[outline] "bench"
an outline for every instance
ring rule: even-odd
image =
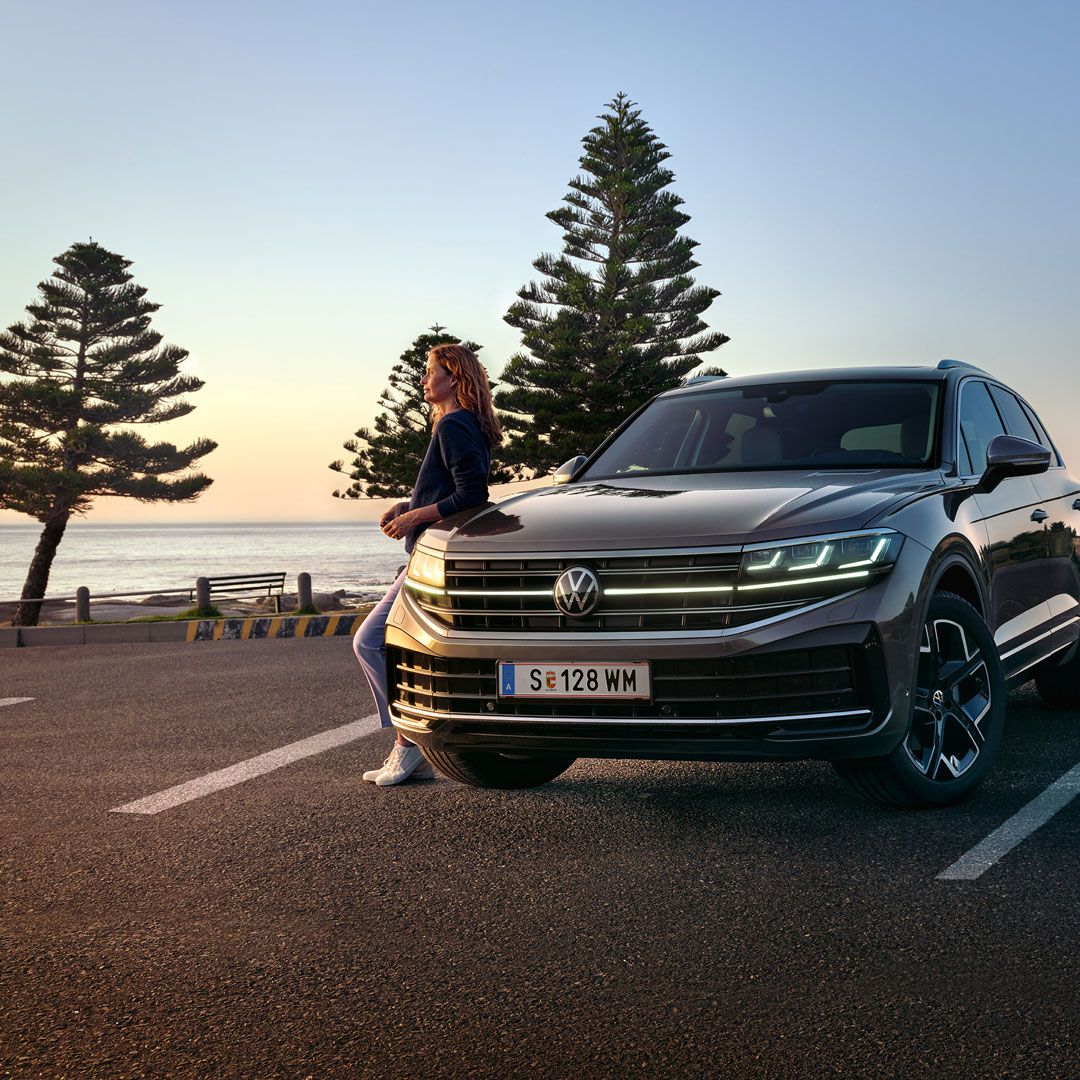
[[[209,586],[205,600],[207,605],[211,604],[215,597],[230,597],[236,599],[265,595],[274,597],[275,614],[280,614],[282,597],[284,586],[285,572],[237,575],[202,578]],[[199,587],[197,582],[196,588],[189,592],[189,602],[196,598]],[[204,598],[199,596],[198,601],[202,607]]]

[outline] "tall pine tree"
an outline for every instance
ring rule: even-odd
[[[45,597],[51,566],[70,517],[87,513],[95,496],[123,496],[141,501],[191,502],[213,481],[202,473],[184,471],[217,446],[212,440],[200,439],[183,449],[166,442],[151,443],[129,426],[162,422],[186,415],[195,407],[180,396],[201,389],[203,381],[178,370],[188,351],[162,342],[162,335],[150,329],[151,315],[161,307],[144,299],[147,289],[131,282],[130,261],[92,241],[75,244],[53,260],[59,268],[38,286],[41,300],[26,307],[30,318],[0,333],[0,398],[0,507],[33,516],[44,526],[27,574],[14,624],[28,627],[37,623],[41,605],[28,599]]]
[[[459,338],[446,332],[445,328],[437,324],[427,333],[419,335],[390,370],[389,384],[380,396],[379,403],[383,411],[376,416],[372,428],[362,427],[342,446],[354,456],[347,469],[342,459],[329,464],[329,469],[347,476],[351,483],[347,490],[333,490],[333,497],[348,499],[381,498],[403,498],[409,496],[431,438],[430,407],[425,400],[420,382],[426,371],[427,355],[435,345],[460,342]],[[461,342],[475,353],[481,346],[469,342]]]
[[[652,395],[677,386],[701,363],[700,355],[715,350],[729,338],[709,330],[700,317],[719,294],[715,289],[695,285],[690,273],[699,265],[692,256],[697,243],[678,232],[690,217],[679,209],[683,200],[666,189],[675,176],[664,164],[670,155],[626,95],[619,93],[582,141],[581,174],[571,181],[563,205],[546,216],[564,230],[562,255],[541,255],[532,265],[545,279],[522,287],[504,320],[521,331],[526,351],[511,357],[501,377],[504,388],[495,397],[511,441],[501,455],[515,475],[552,470],[574,454],[588,450]]]

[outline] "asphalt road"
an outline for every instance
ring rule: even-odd
[[[1011,697],[1005,746],[994,773],[972,801],[948,811],[906,814],[863,804],[821,763],[782,765],[581,762],[546,788],[514,794],[473,790],[445,780],[379,790],[359,776],[384,756],[389,737],[379,732],[155,815],[111,813],[119,805],[367,715],[374,709],[345,639],[26,649],[0,652],[0,698],[34,698],[0,708],[0,1075],[57,1077],[776,1076],[1080,1076],[1078,799],[975,881],[941,881],[935,876],[1080,760],[1080,715],[1044,711],[1029,686]]]

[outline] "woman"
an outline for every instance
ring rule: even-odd
[[[502,441],[501,428],[494,411],[487,374],[473,352],[461,344],[443,344],[428,353],[426,373],[422,380],[425,401],[431,405],[433,433],[409,501],[396,504],[381,517],[380,527],[387,536],[405,540],[405,552],[410,554],[419,534],[435,520],[486,502],[491,447]],[[406,578],[403,570],[384,597],[368,615],[353,638],[354,651],[368,679],[384,727],[390,727],[385,646],[385,626],[389,611]],[[433,779],[434,772],[417,747],[398,732],[392,752],[380,768],[365,772],[363,778],[381,787],[397,784],[408,779]]]

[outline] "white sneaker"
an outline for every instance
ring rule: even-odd
[[[434,769],[423,757],[419,747],[415,745],[402,746],[395,744],[383,767],[373,779],[377,786],[392,786],[411,778],[417,780],[434,779]],[[365,772],[365,779],[369,776]]]
[[[395,760],[395,755],[393,749],[391,754],[379,767],[364,772],[361,778],[366,782],[376,782],[378,778]],[[411,775],[413,779],[434,779],[434,770],[426,761],[422,761],[420,765],[416,766]],[[398,749],[398,744],[395,744],[394,749]]]

